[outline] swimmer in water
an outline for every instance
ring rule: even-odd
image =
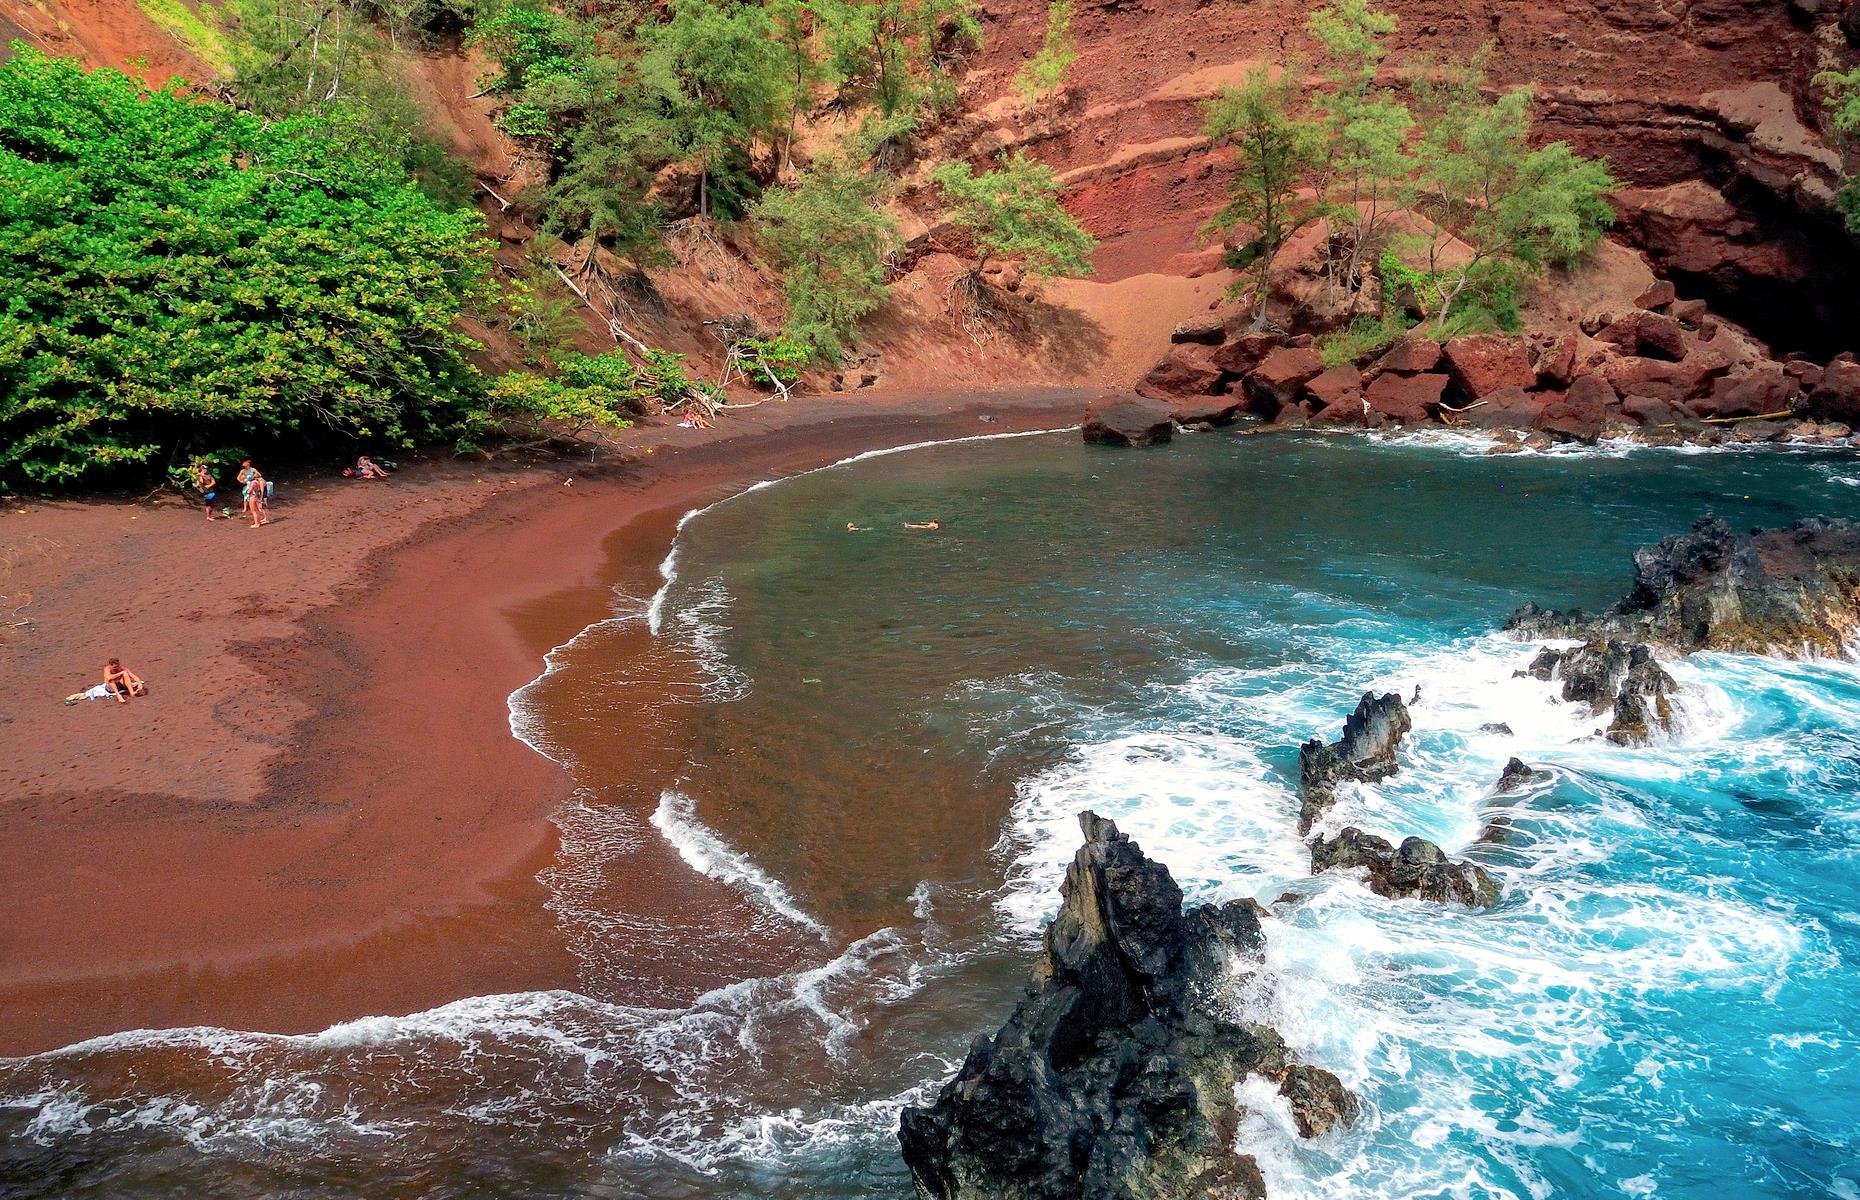
[[[936,530],[940,529],[940,521],[933,519],[925,522],[904,522],[905,529],[920,530]]]
[[[861,532],[868,531],[868,527],[861,527],[857,526],[851,521],[846,522],[846,532]]]

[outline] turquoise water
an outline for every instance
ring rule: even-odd
[[[0,1066],[0,1175],[18,1196],[219,1194],[897,1197],[910,1194],[892,1139],[899,1106],[922,1099],[1015,1000],[1086,806],[1113,817],[1199,898],[1292,896],[1269,925],[1270,985],[1231,998],[1242,1014],[1276,1024],[1304,1059],[1336,1070],[1366,1102],[1358,1126],[1303,1143],[1270,1089],[1250,1089],[1243,1138],[1277,1197],[1860,1196],[1860,667],[1710,655],[1671,665],[1683,688],[1681,730],[1651,748],[1623,749],[1587,736],[1604,722],[1513,673],[1533,652],[1491,632],[1518,602],[1601,604],[1626,590],[1631,550],[1712,511],[1745,526],[1860,512],[1860,467],[1849,455],[1771,452],[1480,456],[1458,441],[1199,435],[1150,452],[1108,452],[1055,436],[971,442],[867,459],[758,490],[699,514],[683,528],[664,593],[617,602],[692,677],[687,764],[646,809],[610,801],[591,761],[569,762],[583,787],[553,879],[588,966],[573,990],[464,1000],[428,1013],[356,1022],[304,1039],[205,1030],[131,1034]],[[1491,913],[1382,900],[1345,875],[1313,878],[1295,828],[1296,744],[1335,729],[1362,689],[1421,690],[1400,775],[1345,792],[1329,823],[1424,836],[1485,862],[1507,889]],[[781,933],[803,948],[794,970],[687,995],[641,995],[627,964],[682,951],[564,882],[615,869],[653,837],[750,898],[757,920],[682,950],[724,970],[730,939]],[[552,690],[617,671],[612,630],[594,629],[552,658],[554,672],[515,699],[522,723],[551,751]],[[1548,784],[1499,801],[1490,788],[1511,754],[1554,771]],[[577,739],[630,736],[581,706]],[[1509,841],[1478,844],[1498,813],[1512,821]]]

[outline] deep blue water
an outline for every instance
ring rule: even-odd
[[[907,1196],[892,1137],[898,1106],[922,1098],[1014,1002],[1086,806],[1113,817],[1199,898],[1297,895],[1269,925],[1269,983],[1233,995],[1241,1013],[1276,1024],[1304,1059],[1336,1070],[1366,1103],[1357,1127],[1301,1142],[1270,1088],[1248,1088],[1244,1146],[1260,1157],[1274,1197],[1860,1197],[1860,667],[1705,654],[1670,666],[1682,685],[1682,729],[1651,748],[1616,748],[1589,735],[1606,721],[1513,674],[1533,652],[1492,632],[1518,602],[1603,604],[1627,588],[1630,551],[1712,511],[1745,526],[1860,512],[1860,465],[1848,454],[1671,452],[1485,457],[1456,442],[1201,435],[1144,453],[1098,450],[1059,435],[966,443],[867,459],[746,494],[688,522],[655,614],[659,644],[701,677],[687,765],[650,813],[607,804],[587,762],[556,882],[591,967],[575,991],[468,999],[429,1013],[352,1023],[307,1039],[202,1031],[136,1034],[0,1066],[0,1165],[23,1195],[262,1195]],[[1335,730],[1361,690],[1421,690],[1400,775],[1346,793],[1328,823],[1425,836],[1486,863],[1507,891],[1490,913],[1379,899],[1347,875],[1312,876],[1295,828],[1295,745]],[[817,949],[793,972],[690,997],[642,1000],[614,981],[651,936],[559,882],[624,865],[643,838],[663,838]],[[616,670],[611,631],[594,629],[554,656],[554,673],[518,697],[540,740],[574,763],[574,741],[628,735],[581,710],[575,732],[548,738],[551,689]],[[1554,770],[1550,783],[1500,802],[1490,788],[1510,755]],[[1475,845],[1501,810],[1515,831],[1504,845]]]

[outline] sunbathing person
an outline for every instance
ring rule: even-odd
[[[390,473],[386,468],[376,463],[367,454],[358,457],[353,473],[354,478],[365,479],[388,479]]]
[[[108,685],[99,683],[85,690],[67,695],[64,700],[65,705],[75,705],[81,701],[110,699],[114,697],[114,693]]]
[[[115,696],[119,703],[126,703],[131,695],[138,696],[146,693],[146,685],[142,679],[132,671],[122,665],[118,658],[111,658],[105,666],[102,686]]]

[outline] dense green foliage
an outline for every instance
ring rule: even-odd
[[[859,320],[880,306],[886,297],[886,259],[899,243],[898,230],[882,208],[886,181],[882,175],[862,172],[831,160],[811,168],[790,188],[767,192],[754,212],[757,235],[782,273],[786,306],[785,335],[832,362],[840,360]]]
[[[472,183],[464,168],[427,133],[424,115],[387,59],[388,45],[379,22],[381,11],[362,0],[243,0],[237,7],[237,40],[232,53],[233,89],[249,109],[269,119],[295,116],[315,118],[302,126],[305,135],[327,137],[343,152],[351,148],[400,163],[435,199],[450,208],[470,203]]]
[[[66,484],[148,473],[181,455],[224,447],[295,446],[360,439],[395,445],[417,438],[472,439],[493,431],[508,414],[463,356],[474,347],[455,324],[465,306],[493,302],[489,246],[476,213],[441,209],[389,161],[330,138],[306,115],[273,122],[170,90],[151,91],[114,71],[89,72],[18,46],[16,57],[0,67],[0,483]]]
[[[1263,322],[1273,257],[1294,232],[1315,219],[1328,225],[1326,266],[1332,300],[1343,314],[1360,311],[1354,299],[1374,277],[1380,282],[1385,306],[1396,292],[1409,298],[1438,335],[1465,329],[1515,325],[1518,284],[1549,266],[1568,266],[1592,250],[1614,216],[1605,196],[1618,186],[1603,163],[1581,158],[1562,142],[1532,148],[1533,99],[1528,88],[1489,93],[1481,68],[1484,52],[1467,67],[1415,64],[1405,73],[1414,81],[1405,96],[1382,81],[1386,38],[1396,29],[1396,18],[1363,0],[1336,0],[1310,17],[1309,28],[1322,53],[1317,69],[1323,84],[1308,97],[1294,80],[1296,69],[1275,77],[1262,67],[1208,105],[1208,134],[1235,147],[1229,202],[1210,226],[1238,243],[1231,263],[1251,273],[1235,291],[1252,295],[1258,320]],[[1403,209],[1422,218],[1423,233],[1397,236],[1389,223]],[[1388,285],[1391,269],[1402,275],[1398,286]]]
[[[1060,89],[1066,71],[1076,57],[1076,44],[1070,31],[1073,14],[1073,0],[1049,0],[1046,30],[1040,50],[1021,67],[1014,77],[1014,86],[1028,106],[1054,94]]]
[[[1850,148],[1860,143],[1860,67],[1844,72],[1823,72],[1813,80],[1826,96],[1830,123],[1837,138]],[[1860,234],[1860,177],[1849,176],[1838,196],[1838,202],[1845,216],[1849,229]]]
[[[1018,152],[1004,158],[996,169],[977,176],[966,163],[944,163],[931,176],[943,194],[949,223],[971,235],[979,255],[977,275],[991,257],[1015,258],[1033,276],[1089,275],[1095,239],[1057,203],[1061,185],[1052,170]]]

